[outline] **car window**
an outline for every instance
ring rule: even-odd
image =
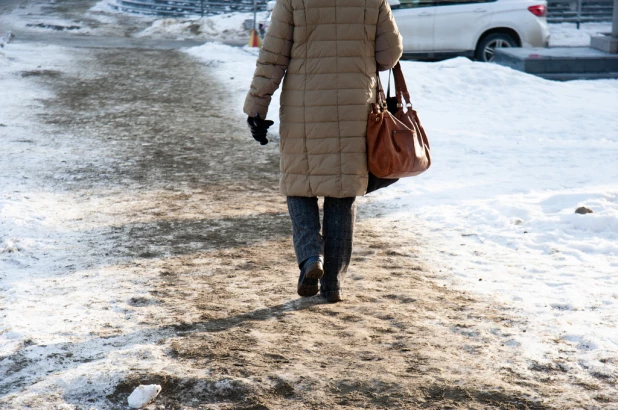
[[[400,0],[400,4],[399,9],[410,8],[414,8],[425,7],[434,6],[436,5],[436,1],[432,0]]]

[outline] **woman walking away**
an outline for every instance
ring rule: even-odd
[[[355,199],[366,192],[368,177],[366,150],[366,128],[371,103],[376,101],[376,70],[388,70],[398,62],[402,52],[402,40],[386,0],[277,0],[257,63],[254,77],[244,107],[253,137],[263,145],[267,143],[267,129],[274,123],[265,119],[272,96],[283,78],[280,114],[280,190],[286,197],[293,228],[293,241],[300,272],[298,291],[299,296],[313,296],[319,292],[330,302],[342,301],[342,281],[350,262],[356,211]],[[318,201],[319,196],[324,197],[324,215],[321,235]]]

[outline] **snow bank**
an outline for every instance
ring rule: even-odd
[[[555,23],[549,25],[551,34],[550,41],[550,47],[567,46],[590,46],[590,37],[597,35],[599,33],[604,33],[611,32],[611,23],[582,23],[578,30],[575,23]]]
[[[614,158],[618,157],[618,124],[615,120],[615,100],[618,93],[618,80],[558,82],[547,81],[502,67],[458,59],[435,64],[404,63],[404,71],[411,84],[411,93],[430,136],[434,161],[432,170],[418,178],[403,180],[391,190],[378,194],[375,203],[390,207],[391,218],[402,227],[424,220],[442,244],[442,250],[450,249],[450,256],[433,251],[434,264],[452,274],[454,285],[485,294],[507,304],[526,318],[531,328],[521,346],[533,345],[532,340],[543,340],[542,347],[524,351],[530,358],[541,359],[555,350],[553,339],[577,349],[582,364],[587,366],[602,365],[600,361],[618,351],[617,321],[612,312],[617,308],[618,270],[618,171]],[[578,206],[593,208],[594,214],[574,214]]]
[[[19,32],[24,31],[32,31],[41,33],[58,32],[65,32],[77,34],[86,34],[91,35],[101,33],[98,29],[91,27],[88,22],[80,20],[54,16],[44,11],[46,4],[42,2],[30,2],[19,7],[15,7],[12,11],[0,15],[0,35],[6,29],[16,30],[17,34],[16,40],[19,41]]]
[[[113,4],[117,4],[116,0],[101,0],[88,10],[94,12],[110,12],[123,13],[112,7]]]
[[[173,18],[161,19],[154,21],[150,27],[137,34],[137,37],[158,37],[191,38],[221,41],[245,41],[249,35],[249,31],[244,28],[244,20],[253,19],[253,13],[229,13],[219,15],[200,18],[177,19]],[[265,17],[265,13],[261,11],[258,15],[258,22]]]

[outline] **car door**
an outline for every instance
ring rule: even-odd
[[[494,1],[476,0],[439,0],[438,6],[434,7],[435,11],[434,20],[434,50],[439,52],[454,51],[469,51],[475,49],[478,37],[491,23]]]
[[[392,11],[403,40],[403,45],[404,53],[415,53],[432,51],[434,46],[433,41],[434,35],[433,31],[434,27],[434,0],[400,0],[401,3],[398,9]]]

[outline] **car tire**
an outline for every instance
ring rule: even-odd
[[[494,62],[494,52],[495,48],[512,47],[517,47],[518,45],[516,41],[509,35],[501,33],[494,33],[482,38],[479,42],[475,54],[476,60],[486,62]]]

